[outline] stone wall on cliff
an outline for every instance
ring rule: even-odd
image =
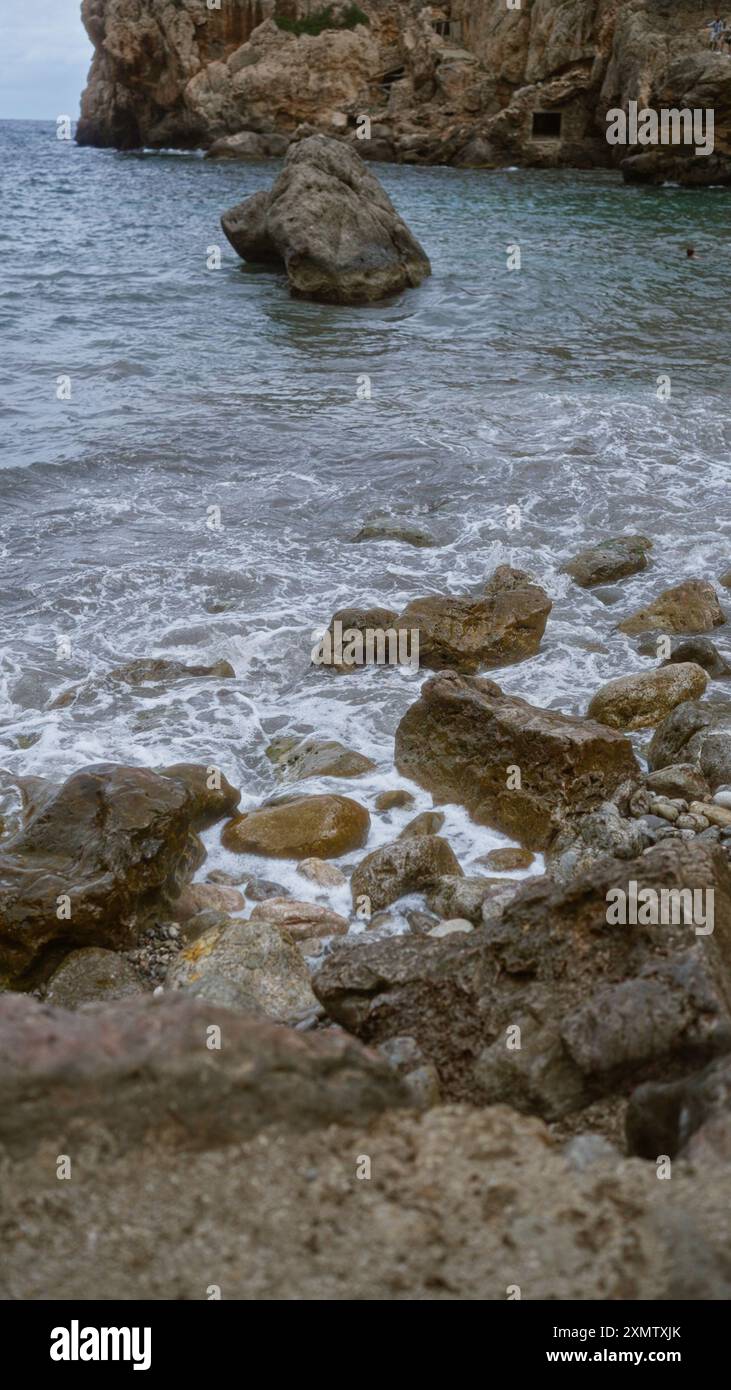
[[[82,17],[95,49],[77,133],[79,143],[118,147],[209,147],[241,132],[288,137],[315,130],[353,142],[365,157],[412,163],[440,163],[493,167],[507,164],[595,166],[618,164],[632,150],[611,148],[606,141],[606,110],[636,100],[642,105],[714,106],[719,151],[728,153],[731,122],[731,58],[710,52],[706,10],[699,0],[524,0],[519,11],[485,0],[449,0],[427,6],[419,0],[363,0],[357,8],[339,0],[331,5],[331,25],[320,32],[293,32],[293,21],[311,20],[323,9],[318,0],[220,0],[220,8],[208,9],[206,0],[82,0]],[[361,140],[363,116],[370,118],[370,139]]]

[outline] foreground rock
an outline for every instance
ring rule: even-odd
[[[552,604],[547,594],[523,571],[501,565],[485,587],[484,597],[479,599],[430,596],[411,601],[398,618],[398,628],[419,631],[419,664],[437,670],[449,668],[466,673],[516,663],[534,655],[540,646]]]
[[[87,1004],[116,1001],[141,994],[144,989],[141,979],[130,963],[116,952],[97,948],[84,948],[69,953],[48,981],[45,996],[47,1002],[58,1008],[75,1009]]]
[[[291,147],[283,170],[269,193],[257,193],[222,216],[223,231],[238,254],[247,261],[281,264],[286,271],[291,292],[294,296],[332,303],[354,304],[378,301],[420,284],[432,271],[425,252],[396,212],[380,183],[354,150],[326,137],[312,136]]]
[[[74,1013],[46,1006],[29,996],[0,995],[0,1140],[11,1154],[26,1154],[45,1138],[69,1146],[97,1125],[106,1130],[116,1149],[156,1138],[187,1148],[205,1148],[246,1138],[276,1122],[298,1131],[343,1120],[364,1121],[385,1107],[405,1103],[407,1094],[384,1060],[345,1036],[304,1034],[186,994],[167,994]]]
[[[353,873],[351,880],[353,904],[357,908],[361,899],[368,899],[370,912],[378,911],[410,892],[426,891],[434,881],[444,874],[458,875],[462,872],[457,859],[447,841],[437,836],[425,835],[397,841],[379,848],[362,860]]]
[[[60,788],[50,789],[38,803],[20,832],[5,842],[0,860],[0,978],[11,984],[30,971],[52,966],[54,942],[67,951],[73,946],[99,946],[119,949],[133,945],[142,925],[154,914],[174,915],[169,906],[206,855],[196,832],[234,809],[240,794],[222,778],[220,787],[208,788],[208,769],[181,763],[162,772],[104,763],[73,774]]]
[[[587,709],[587,717],[615,729],[637,730],[655,726],[677,706],[685,701],[700,697],[705,692],[708,676],[702,667],[690,662],[667,665],[660,669],[622,677],[607,683],[593,697]]]
[[[291,1020],[316,1007],[309,980],[309,973],[300,952],[289,935],[281,933],[270,920],[259,920],[262,904],[247,922],[225,919],[196,938],[194,942],[183,949],[166,976],[165,987],[170,990],[182,990],[215,1004],[242,1010],[254,1014],[265,1014],[280,1021]]]
[[[564,572],[569,574],[579,586],[585,588],[611,582],[645,570],[648,564],[648,553],[652,548],[652,541],[641,535],[631,535],[605,540],[580,552],[564,566]]]
[[[394,1112],[299,1133],[278,1124],[244,1143],[201,1153],[148,1149],[84,1164],[84,1181],[71,1181],[53,1202],[49,1196],[49,1152],[3,1169],[7,1211],[18,1215],[6,1231],[0,1293],[4,1299],[54,1300],[61,1288],[68,1299],[201,1300],[215,1270],[222,1270],[225,1297],[250,1301],[493,1301],[504,1306],[511,1285],[532,1300],[724,1300],[731,1295],[727,1250],[731,1239],[727,1171],[722,1163],[694,1170],[682,1162],[673,1166],[672,1183],[658,1181],[654,1164],[622,1160],[606,1145],[580,1169],[540,1122],[501,1106],[483,1110],[450,1104],[421,1115]],[[371,1157],[372,1181],[358,1180],[357,1155]],[[104,1234],[92,1244],[89,1230]]]
[[[363,806],[349,798],[330,794],[315,796],[294,796],[280,803],[268,805],[231,820],[224,829],[221,840],[225,848],[240,853],[297,859],[314,857],[323,859],[334,858],[361,847],[367,840],[371,818]]]
[[[658,845],[634,861],[604,858],[563,886],[548,878],[528,880],[485,927],[440,941],[413,936],[363,944],[351,951],[337,947],[313,979],[314,990],[329,1015],[367,1042],[380,1042],[391,1036],[411,1035],[438,1072],[443,1096],[483,1104],[501,1101],[554,1120],[650,1078],[662,1080],[727,1049],[731,1041],[731,870],[722,852],[696,841]],[[713,930],[703,935],[678,912],[676,921],[632,924],[632,891],[677,892],[688,888],[714,896]],[[608,914],[621,890],[629,907],[627,922]],[[515,1046],[514,1027],[520,1028],[520,1047]]]
[[[599,724],[537,708],[516,697],[504,696],[497,684],[482,678],[463,678],[447,671],[425,682],[419,700],[406,712],[396,732],[395,757],[398,770],[430,791],[438,801],[464,804],[478,822],[498,828],[530,849],[541,849],[548,845],[566,815],[585,813],[602,803],[627,776],[637,775],[638,767],[629,740]]]
[[[650,769],[654,771],[681,763],[695,764],[712,790],[731,782],[731,702],[714,704],[689,700],[675,709],[657,728],[650,743],[647,756]]]
[[[629,1152],[648,1158],[655,1158],[658,1153],[667,1153],[671,1158],[687,1147],[694,1134],[703,1126],[719,1117],[727,1122],[731,1119],[731,1058],[727,1056],[713,1061],[707,1068],[675,1081],[665,1083],[649,1082],[637,1088],[630,1099],[626,1116],[626,1132]]]
[[[650,631],[684,634],[704,633],[725,622],[725,617],[717,598],[714,586],[707,581],[699,579],[689,579],[663,591],[648,605],[619,623],[619,630],[629,635],[635,635]]]

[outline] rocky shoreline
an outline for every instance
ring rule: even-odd
[[[80,144],[127,149],[205,149],[211,157],[237,159],[281,158],[293,141],[320,133],[355,147],[366,158],[387,162],[479,168],[529,167],[618,168],[629,183],[727,186],[731,178],[731,62],[726,54],[710,49],[707,19],[694,0],[527,0],[517,9],[485,6],[482,0],[451,0],[428,6],[420,0],[369,0],[318,7],[305,0],[228,0],[218,9],[206,9],[195,0],[186,0],[172,15],[165,0],[83,0],[82,17],[95,51],[76,136]],[[607,112],[627,109],[632,102],[657,110],[713,110],[715,117],[714,152],[700,159],[682,143],[670,149],[607,143]]]
[[[48,1286],[67,1236],[52,1232],[40,1274],[32,1272],[38,1249],[18,1224],[46,1200],[49,1155],[65,1155],[82,1170],[72,1201],[104,1209],[99,1153],[124,1189],[139,1162],[156,1192],[173,1164],[178,1183],[219,1182],[230,1154],[246,1165],[238,1182],[251,1184],[253,1156],[267,1151],[271,1182],[252,1276],[231,1255],[229,1296],[249,1297],[257,1287],[299,1297],[309,1277],[326,1297],[505,1297],[508,1285],[524,1283],[522,1297],[648,1298],[729,1296],[727,1201],[718,1217],[731,1132],[731,702],[724,694],[731,670],[708,633],[725,634],[724,585],[698,576],[655,594],[649,538],[621,535],[579,553],[566,568],[580,587],[647,571],[647,603],[619,623],[648,657],[647,670],[611,682],[596,693],[583,717],[565,715],[507,695],[486,671],[521,663],[529,687],[530,660],[550,632],[550,598],[525,572],[502,566],[487,580],[483,596],[415,598],[393,622],[414,628],[431,674],[395,731],[395,766],[405,782],[365,805],[357,789],[371,761],[328,738],[280,738],[266,751],[280,788],[259,806],[239,811],[240,792],[209,762],[152,769],[104,764],[78,771],[60,785],[20,777],[0,853],[0,1137],[9,1179],[21,1162],[35,1175],[13,1218],[2,1292],[12,1298]],[[347,1201],[359,1261],[333,1294],[334,1268],[299,1256],[277,1229],[278,1170],[294,1164],[302,1230],[325,1221],[335,1190]],[[442,804],[455,802],[514,841],[486,855],[485,874],[465,874],[443,830]],[[163,1235],[168,1283],[156,1258],[136,1297],[206,1297],[180,1265],[185,1243]],[[134,1246],[119,1250],[128,1216],[100,1242],[105,1296],[129,1296]],[[398,838],[368,850],[374,824],[409,806],[411,782],[431,791],[435,808],[408,821]],[[231,853],[261,862],[261,875],[206,870],[200,831],[213,825]],[[411,1184],[421,1182],[405,1153],[432,1175],[421,1227],[407,1236]],[[111,680],[177,679],[175,664],[145,660],[108,673]],[[473,1259],[472,1198],[460,1183],[464,1166],[477,1175],[481,1237],[493,1260]],[[298,865],[299,897],[277,882],[277,862]],[[533,1267],[508,1250],[522,1232],[537,1244]],[[395,1246],[407,1237],[414,1252],[394,1284]],[[605,1251],[589,1278],[578,1251],[598,1243]],[[514,1163],[535,1169],[528,1211]],[[628,1206],[636,1248],[617,1263]],[[569,1240],[562,1237],[565,1204],[582,1213]],[[210,1209],[194,1241],[211,1242],[217,1219]],[[335,911],[328,894],[350,890],[351,910]],[[560,1201],[543,1192],[543,1170],[555,1172]],[[156,1239],[165,1224],[173,1183],[153,1224]],[[307,792],[312,776],[330,778],[331,791]],[[239,1212],[232,1229],[245,1241],[250,1217]],[[450,1255],[433,1243],[451,1222]],[[367,1182],[356,1166],[364,1157],[374,1169]],[[321,682],[345,675],[312,667]],[[690,1245],[705,1255],[691,1270]]]

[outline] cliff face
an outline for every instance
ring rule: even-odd
[[[77,134],[80,143],[119,147],[214,146],[216,153],[267,153],[273,136],[291,137],[300,126],[352,140],[366,157],[417,163],[573,165],[610,165],[633,151],[607,145],[606,110],[636,100],[641,105],[715,108],[717,152],[731,153],[731,58],[709,51],[707,6],[699,0],[524,0],[519,11],[481,0],[451,0],[428,6],[417,0],[362,0],[358,7],[334,0],[328,28],[318,31],[319,0],[217,0],[156,0],[82,0],[82,17],[95,49]],[[364,115],[370,119],[370,139],[360,139]],[[238,142],[226,139],[248,131]]]

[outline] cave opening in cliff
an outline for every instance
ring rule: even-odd
[[[562,116],[560,112],[539,112],[533,112],[532,121],[532,137],[542,139],[561,139]]]

